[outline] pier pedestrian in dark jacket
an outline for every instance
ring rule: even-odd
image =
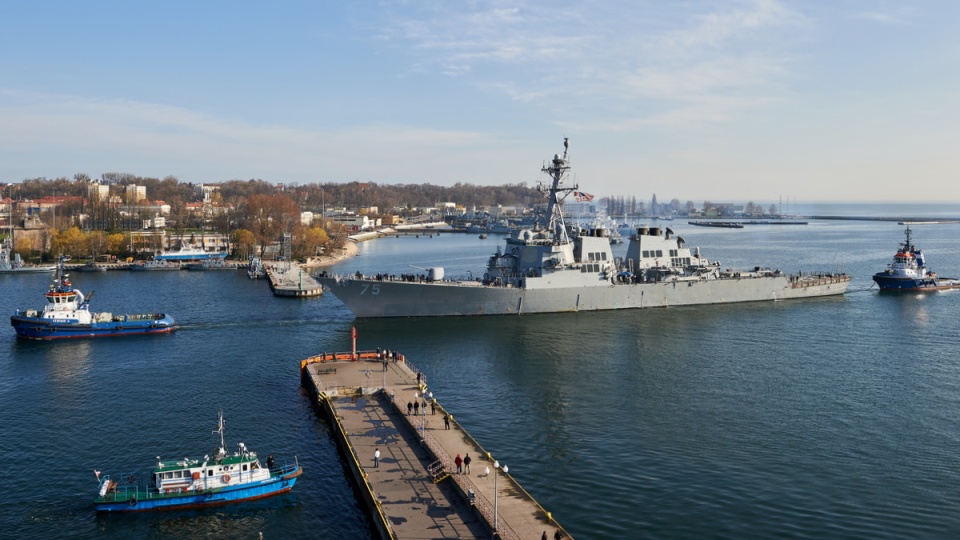
[[[413,403],[414,415],[420,414],[419,413],[419,401],[417,401]]]
[[[445,414],[444,416],[444,420],[445,430],[449,430],[450,428],[450,418],[449,414]]]
[[[412,414],[413,405],[412,403],[408,401],[407,407],[408,415]]]
[[[464,457],[463,461],[465,474],[469,475],[470,473],[470,464],[472,460],[468,453]]]

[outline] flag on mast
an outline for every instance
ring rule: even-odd
[[[574,191],[573,194],[576,202],[589,202],[594,199],[594,195],[578,191]]]

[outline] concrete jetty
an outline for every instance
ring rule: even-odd
[[[323,295],[323,286],[312,277],[309,272],[298,265],[290,263],[279,263],[265,266],[269,283],[274,296],[295,297],[313,297]]]
[[[355,481],[376,531],[383,539],[460,538],[540,539],[545,532],[548,539],[571,537],[537,501],[521,487],[519,481],[466,431],[431,393],[424,376],[402,355],[389,351],[324,353],[301,361],[301,382],[313,398],[319,413],[327,419],[345,459],[345,466]],[[456,457],[470,454],[470,470],[457,471]],[[415,401],[418,405],[415,411],[407,412]],[[374,458],[379,449],[379,464]]]

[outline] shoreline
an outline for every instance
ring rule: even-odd
[[[317,268],[325,268],[356,256],[359,251],[359,247],[357,243],[350,240],[349,239],[342,249],[338,250],[334,255],[309,258],[303,266],[310,269]]]

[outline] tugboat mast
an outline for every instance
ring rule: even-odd
[[[559,154],[555,155],[549,165],[544,165],[541,171],[549,175],[552,181],[548,188],[542,181],[538,186],[538,190],[548,198],[547,214],[546,219],[547,223],[546,229],[553,232],[555,245],[569,243],[561,205],[568,193],[577,189],[577,184],[568,187],[563,185],[565,179],[570,168],[567,157],[569,145],[568,138],[564,138],[564,152],[562,158]]]

